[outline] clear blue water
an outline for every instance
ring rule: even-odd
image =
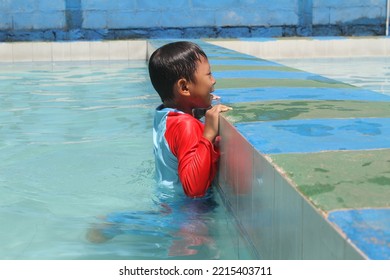
[[[156,188],[153,177],[154,165],[152,150],[152,121],[154,109],[159,103],[159,99],[148,81],[145,61],[110,63],[0,64],[0,189],[0,259],[250,259],[250,253],[216,191],[207,201],[180,200],[167,205],[160,198],[170,194]]]

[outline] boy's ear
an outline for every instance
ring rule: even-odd
[[[178,80],[176,84],[178,89],[179,94],[185,96],[189,96],[190,94],[190,92],[188,86],[188,81],[184,78],[182,78]]]

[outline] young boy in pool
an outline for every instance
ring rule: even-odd
[[[216,174],[219,155],[217,139],[219,120],[219,113],[232,109],[222,104],[211,106],[212,99],[216,97],[212,94],[216,81],[212,75],[207,56],[199,46],[193,43],[181,41],[167,44],[157,49],[151,56],[149,62],[149,73],[152,84],[162,100],[162,104],[156,109],[154,123],[153,138],[157,180],[159,184],[182,189],[186,196],[193,198],[204,197]],[[200,122],[197,112],[203,111],[205,115],[204,123]]]

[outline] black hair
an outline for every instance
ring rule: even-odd
[[[180,41],[167,44],[154,51],[149,60],[149,64],[148,66],[150,79],[153,86],[159,95],[162,101],[174,99],[173,92],[173,86],[179,79],[183,78],[191,82],[194,82],[194,77],[197,67],[197,62],[201,60],[202,57],[207,59],[207,57],[203,50],[196,44],[188,41]]]

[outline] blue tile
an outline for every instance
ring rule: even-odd
[[[242,70],[238,71],[236,70],[234,71],[214,71],[213,73],[216,79],[221,78],[252,78],[275,79],[290,79],[313,80],[319,80],[319,79],[328,81],[329,79],[321,77],[317,75],[305,72],[298,71],[294,72],[288,71],[275,71],[253,70]]]
[[[369,259],[390,259],[390,209],[360,209],[358,210],[348,210],[334,211],[329,214],[328,219],[339,227],[356,246],[366,254]]]
[[[217,81],[215,94],[221,97],[221,101],[225,103],[251,102],[260,101],[285,100],[358,100],[381,101],[390,101],[390,96],[368,90],[357,88],[292,88],[280,87],[258,88],[247,88],[225,89],[218,89],[218,78]]]
[[[232,65],[236,66],[240,65],[247,66],[281,66],[281,64],[265,60],[255,59],[251,59],[241,60],[237,59],[233,60],[225,59],[215,59],[210,58],[209,60],[211,65]]]
[[[360,119],[320,119],[298,120],[240,123],[236,124],[237,129],[243,134],[256,149],[263,153],[270,154],[305,152],[317,152],[331,150],[360,150],[390,148],[390,118],[364,118]]]

